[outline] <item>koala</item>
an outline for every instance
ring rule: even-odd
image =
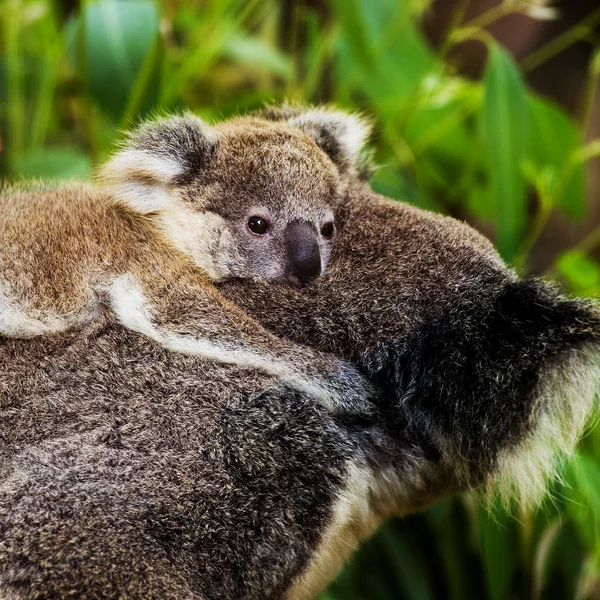
[[[116,153],[101,170],[101,177],[114,197],[138,214],[146,215],[176,248],[189,257],[215,281],[237,278],[288,281],[301,285],[308,284],[325,271],[335,239],[334,208],[341,195],[340,169],[345,170],[347,157],[359,152],[370,131],[369,125],[359,117],[331,111],[317,111],[283,123],[256,117],[241,117],[210,127],[194,116],[173,117],[144,124],[129,136],[122,150]],[[339,122],[339,131],[328,140],[323,140],[315,126],[324,116],[332,122]]]
[[[0,338],[0,595],[8,600],[67,598],[302,600],[312,598],[333,578],[354,549],[390,516],[415,512],[456,491],[472,490],[531,507],[538,502],[561,457],[571,451],[593,407],[599,378],[600,312],[592,303],[563,297],[544,281],[519,279],[501,260],[489,242],[465,224],[377,196],[361,178],[359,162],[339,167],[342,196],[334,211],[336,238],[326,272],[309,287],[278,285],[255,279],[233,279],[220,282],[222,319],[247,313],[256,335],[307,345],[343,365],[354,363],[355,399],[348,404],[343,393],[327,402],[259,369],[183,352],[123,324],[117,310],[106,310],[80,328],[32,339]],[[302,113],[272,110],[266,117],[285,123]],[[195,326],[185,307],[177,324],[181,331]],[[322,117],[319,135],[326,139],[337,129]]]
[[[233,308],[222,310],[224,301],[212,283],[229,279],[256,279],[278,284],[307,285],[324,273],[338,232],[333,211],[340,198],[344,156],[357,151],[353,137],[368,135],[368,127],[360,118],[327,112],[332,122],[343,120],[337,144],[345,150],[333,152],[311,128],[314,119],[322,118],[317,110],[312,120],[306,117],[292,124],[251,117],[235,119],[210,127],[192,114],[149,121],[128,135],[126,142],[100,170],[101,187],[84,185],[6,187],[0,195],[0,334],[12,337],[48,335],[82,327],[99,316],[103,305],[111,305],[123,324],[177,350],[261,368],[307,390],[305,375],[312,370],[319,378],[328,359],[306,349],[299,358],[297,348],[270,336],[257,335],[247,316]],[[313,392],[325,397],[347,378],[336,369],[331,379],[313,385]]]

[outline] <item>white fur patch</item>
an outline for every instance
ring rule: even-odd
[[[367,466],[350,462],[345,479],[347,483],[339,494],[332,511],[332,517],[306,569],[298,578],[285,595],[285,600],[309,600],[315,598],[339,572],[349,557],[358,547],[361,541],[373,533],[382,521],[372,509],[370,503],[373,486],[373,474]]]
[[[125,181],[118,184],[110,185],[107,190],[117,199],[135,212],[143,215],[150,214],[166,210],[172,205],[173,201],[167,189],[162,184],[151,184],[134,181]]]
[[[17,338],[28,338],[54,334],[80,327],[96,318],[99,313],[99,304],[92,301],[81,313],[63,315],[50,313],[39,318],[31,316],[26,309],[11,301],[0,293],[0,335]]]
[[[101,179],[105,181],[109,190],[115,197],[135,211],[141,214],[147,214],[163,210],[172,204],[172,200],[166,187],[176,177],[183,172],[181,165],[173,159],[165,156],[160,157],[143,150],[127,149],[119,152],[111,158],[103,168],[100,174]]]
[[[222,237],[228,233],[224,219],[215,213],[194,211],[186,207],[176,191],[168,188],[169,181],[181,172],[180,166],[174,160],[167,158],[158,158],[147,152],[139,150],[125,150],[114,157],[104,169],[102,176],[112,197],[138,214],[151,215],[157,228],[170,244],[190,258],[214,281],[222,280],[231,276],[227,266],[230,257],[228,251],[233,245],[222,244]],[[146,169],[151,181],[137,180],[135,175],[145,171],[141,165]],[[220,252],[210,252],[218,247]]]
[[[504,504],[509,506],[513,501],[526,508],[532,508],[540,501],[550,480],[558,477],[558,468],[562,459],[571,455],[583,431],[593,405],[600,381],[600,357],[597,349],[572,351],[570,359],[555,370],[542,375],[537,402],[542,412],[531,435],[524,442],[501,455],[496,475],[486,488],[486,497],[489,502],[497,495]]]
[[[168,184],[176,177],[182,174],[183,170],[180,164],[175,160],[166,156],[160,156],[144,150],[136,149],[127,149],[120,151],[111,158],[103,169],[103,176],[112,181],[122,180],[132,178],[138,179],[145,178],[159,183]]]
[[[289,119],[289,124],[304,130],[312,128],[330,130],[334,126],[334,131],[346,158],[351,164],[355,163],[371,133],[371,127],[369,123],[356,115],[334,110],[322,109],[313,109]]]
[[[227,248],[231,248],[234,244],[221,244],[223,236],[227,235],[227,229],[225,221],[221,216],[211,212],[195,212],[177,204],[173,203],[158,214],[155,218],[156,227],[174,247],[187,256],[214,281],[225,279],[231,276],[227,264],[228,255]],[[218,246],[219,252],[210,252]]]
[[[130,275],[121,275],[111,285],[109,290],[112,306],[120,322],[127,328],[142,334],[172,351],[202,357],[226,364],[233,364],[262,371],[279,379],[293,388],[317,398],[332,410],[334,409],[329,390],[301,375],[289,363],[243,348],[241,343],[239,349],[231,349],[209,339],[175,333],[155,326],[147,300],[135,279]]]

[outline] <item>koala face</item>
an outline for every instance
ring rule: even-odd
[[[102,174],[112,186],[114,196],[130,208],[157,220],[157,225],[177,248],[185,253],[214,280],[237,278],[280,280],[299,285],[309,284],[327,268],[339,227],[334,218],[334,209],[339,201],[345,175],[355,175],[360,152],[369,131],[368,126],[353,115],[320,109],[298,110],[293,109],[277,110],[270,109],[260,117],[242,117],[210,127],[193,115],[166,118],[144,124],[131,134],[125,147],[107,163]]]
[[[221,252],[227,256],[227,270],[229,277],[238,278],[285,280],[297,285],[306,285],[324,272],[330,257],[335,235],[335,225],[332,211],[325,207],[315,215],[302,214],[293,218],[286,212],[282,212],[269,208],[267,203],[254,203],[250,210],[240,211],[239,215],[226,219],[227,235],[221,239],[228,240],[221,247]]]
[[[205,210],[220,216],[222,227],[217,253],[229,277],[257,279],[285,280],[298,285],[308,284],[325,271],[335,242],[336,228],[333,209],[340,193],[339,173],[330,159],[312,140],[277,123],[243,121],[229,123],[216,129],[219,141],[207,169],[188,186],[185,196],[187,203],[197,211]]]

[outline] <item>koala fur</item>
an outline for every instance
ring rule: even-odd
[[[318,146],[318,140],[298,127],[259,119],[234,119],[211,128],[191,114],[147,122],[130,134],[124,146],[102,167],[101,178],[106,184],[103,190],[73,184],[55,189],[42,187],[6,188],[0,191],[0,302],[3,309],[0,330],[6,335],[34,335],[76,325],[94,312],[94,297],[98,289],[129,269],[148,269],[149,263],[173,262],[173,255],[181,253],[213,280],[249,278],[302,281],[302,259],[314,258],[315,277],[325,271],[334,240],[333,210],[340,194],[340,179],[337,164]],[[271,224],[267,234],[258,237],[247,230],[246,223],[251,216],[261,216]],[[332,237],[319,234],[323,225],[331,225]],[[357,135],[367,135],[365,127],[357,120]]]
[[[81,327],[99,316],[103,302],[112,305],[123,324],[160,342],[166,347],[235,364],[253,365],[323,398],[342,389],[352,395],[337,364],[327,381],[321,379],[329,359],[307,349],[300,349],[257,330],[244,313],[228,305],[212,285],[212,279],[249,278],[299,281],[305,276],[304,267],[324,272],[335,240],[319,234],[323,224],[333,224],[333,210],[340,192],[339,169],[314,138],[300,128],[256,118],[231,120],[211,128],[190,114],[147,122],[130,134],[126,143],[102,169],[103,189],[81,184],[53,186],[6,187],[0,195],[0,334],[16,337],[47,335]],[[259,240],[245,228],[249,216],[258,214],[269,220],[270,232]],[[307,372],[316,377],[307,388]],[[356,125],[360,135],[366,134],[366,127]],[[186,325],[179,327],[185,309]]]
[[[0,590],[2,600],[57,598],[309,599],[333,577],[354,548],[390,516],[418,510],[457,490],[477,489],[535,503],[560,454],[571,449],[591,408],[598,377],[600,314],[594,305],[561,297],[544,282],[519,280],[484,238],[464,224],[376,196],[360,179],[360,168],[340,165],[340,201],[334,206],[337,234],[328,270],[307,289],[246,279],[219,283],[219,291],[230,300],[219,307],[224,320],[249,313],[248,328],[266,339],[265,357],[270,358],[267,328],[284,342],[309,345],[345,369],[351,360],[357,367],[345,383],[356,392],[348,403],[344,393],[325,400],[250,365],[225,364],[216,357],[192,355],[122,322],[117,303],[102,305],[98,316],[78,329],[30,339],[0,338]],[[177,299],[177,333],[195,327],[190,288]],[[178,279],[168,272],[160,275],[165,288]],[[266,114],[284,122],[296,112]]]
[[[270,291],[267,311],[264,304],[265,289],[260,283],[226,283],[219,287],[223,294],[254,316],[270,331],[355,362],[372,382],[387,390],[385,404],[403,432],[408,426],[434,453],[449,457],[461,481],[468,487],[483,487],[488,497],[496,493],[530,507],[540,500],[549,478],[555,473],[557,459],[574,447],[591,409],[599,377],[598,342],[600,310],[589,302],[562,298],[547,282],[520,279],[504,265],[489,242],[463,223],[378,197],[365,186],[352,185],[338,217],[344,235],[334,253],[331,271],[323,282],[315,282],[309,295],[279,286]]]
[[[286,279],[291,249],[285,238],[294,223],[301,222],[313,232],[320,261],[320,274],[326,269],[333,242],[318,234],[324,224],[333,221],[333,209],[339,198],[340,177],[338,163],[346,159],[337,152],[327,155],[318,132],[286,123],[272,122],[259,118],[238,118],[209,127],[196,117],[188,114],[182,117],[172,117],[144,124],[129,136],[123,149],[115,154],[102,169],[101,176],[114,196],[134,211],[149,216],[155,225],[175,247],[191,258],[214,280],[237,278],[260,278],[280,280]],[[247,233],[246,222],[252,214],[266,218],[272,225],[268,235],[259,240]],[[359,120],[355,120],[352,132],[363,144],[370,130]],[[343,130],[338,135],[350,135]]]

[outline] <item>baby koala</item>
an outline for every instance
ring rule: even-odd
[[[326,270],[336,235],[334,208],[340,197],[341,177],[358,158],[369,128],[356,117],[342,113],[322,110],[302,111],[270,109],[269,119],[254,117],[239,118],[210,127],[194,116],[173,117],[144,124],[130,135],[125,146],[102,168],[101,175],[112,196],[135,213],[149,217],[157,228],[173,246],[188,256],[215,281],[232,278],[283,280],[300,285],[308,284]],[[288,116],[287,120],[273,120],[278,114]]]
[[[192,114],[149,121],[128,135],[125,143],[101,169],[99,186],[68,184],[56,187],[8,187],[0,192],[0,336],[27,337],[59,333],[82,326],[100,314],[102,305],[108,305],[124,325],[176,350],[268,370],[305,388],[304,372],[323,372],[324,357],[298,356],[299,349],[265,333],[257,336],[255,322],[222,297],[212,282],[233,278],[252,278],[308,285],[326,270],[339,229],[334,216],[346,178],[358,176],[360,154],[369,129],[361,119],[334,110],[271,109],[262,116],[236,118],[211,127]]]

